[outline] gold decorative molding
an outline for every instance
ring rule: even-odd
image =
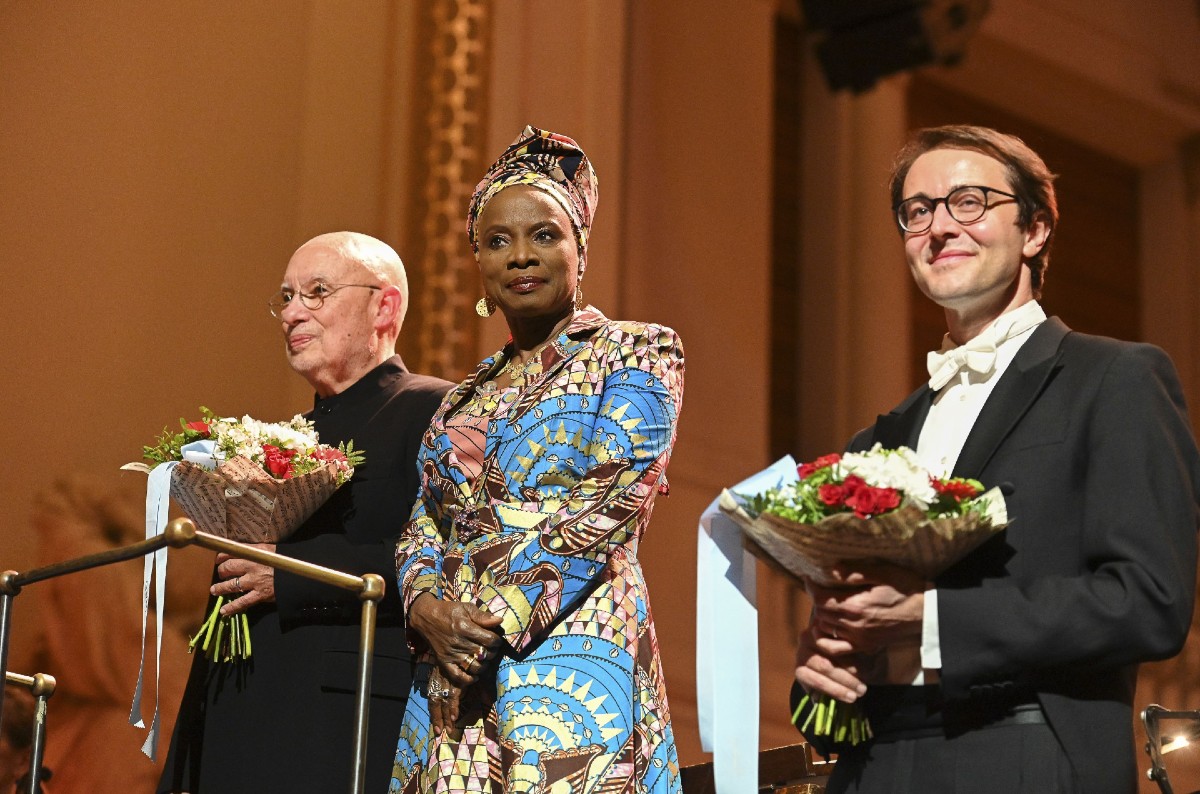
[[[475,364],[478,326],[472,309],[480,290],[473,258],[464,232],[467,206],[475,184],[484,172],[483,151],[485,140],[492,0],[436,0],[423,4],[420,21],[422,32],[417,74],[422,96],[416,106],[415,142],[421,152],[415,175],[423,201],[416,202],[413,228],[419,230],[420,255],[417,265],[417,344],[415,370],[457,381]]]

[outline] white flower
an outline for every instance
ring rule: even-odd
[[[931,483],[929,474],[919,463],[914,451],[906,447],[900,447],[894,450],[884,450],[878,442],[872,449],[864,453],[847,453],[837,465],[839,479],[851,474],[859,476],[870,486],[884,488],[894,488],[903,494],[906,500],[924,510],[938,497]]]
[[[277,446],[288,449],[303,450],[315,448],[316,443],[310,434],[287,425],[276,425],[270,428],[268,437]]]
[[[298,414],[287,423],[266,423],[246,415],[239,420],[231,417],[218,419],[211,424],[210,430],[211,436],[228,456],[242,456],[261,463],[263,459],[263,445],[266,444],[311,455],[318,445],[316,433],[311,423]]]

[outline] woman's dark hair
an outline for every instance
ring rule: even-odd
[[[897,207],[903,199],[904,182],[913,163],[923,154],[938,149],[963,149],[977,152],[999,161],[1006,170],[1011,191],[1016,195],[1019,209],[1018,226],[1026,231],[1037,217],[1043,218],[1049,226],[1049,234],[1041,249],[1029,262],[1035,295],[1040,296],[1058,217],[1057,201],[1053,183],[1055,178],[1041,158],[1019,138],[985,127],[965,125],[948,125],[917,130],[898,154],[892,167],[890,186],[892,208]]]

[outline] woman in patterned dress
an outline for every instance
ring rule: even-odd
[[[390,792],[554,792],[680,792],[679,770],[653,622],[637,553],[657,492],[666,489],[665,471],[675,436],[683,384],[683,352],[677,336],[666,326],[609,320],[593,307],[579,307],[588,233],[597,197],[595,175],[580,147],[568,138],[528,126],[477,186],[467,219],[485,290],[477,312],[502,311],[513,338],[446,397],[422,443],[422,492],[398,549],[398,575],[418,667],[398,745]]]

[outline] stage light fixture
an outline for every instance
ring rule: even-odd
[[[857,92],[867,91],[882,77],[929,64],[950,65],[962,59],[969,40],[988,11],[988,0],[863,0],[856,2],[841,0],[801,0],[805,26],[815,39],[816,54],[829,85],[833,90],[848,89]]]

